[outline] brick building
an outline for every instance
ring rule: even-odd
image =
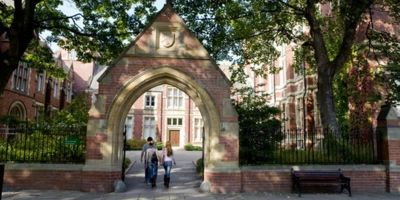
[[[48,73],[37,70],[27,64],[29,63],[20,62],[18,69],[15,70],[6,87],[3,93],[0,97],[0,116],[11,115],[20,120],[34,120],[47,109],[49,111],[61,109],[71,102],[73,93],[72,91],[73,83],[73,79],[71,71],[60,58],[54,58],[57,65],[62,68],[67,75],[64,79],[52,77]]]
[[[195,104],[187,94],[173,86],[167,85],[162,85],[155,87],[143,94],[133,105],[126,119],[127,129],[127,134],[128,138],[132,137],[136,139],[144,139],[151,135],[157,141],[162,141],[164,142],[170,140],[173,146],[183,147],[185,144],[189,143],[200,146],[202,145],[203,135],[203,121],[200,112]]]
[[[300,68],[295,70],[294,65],[294,61],[295,57],[294,50],[298,44],[291,43],[282,45],[275,47],[280,54],[273,64],[277,69],[282,69],[275,73],[269,73],[265,76],[256,75],[250,68],[264,67],[268,69],[269,65],[261,66],[257,66],[249,65],[246,70],[248,76],[247,81],[247,86],[254,88],[257,93],[265,93],[269,95],[269,104],[278,107],[282,111],[281,116],[284,129],[289,130],[312,131],[321,127],[321,122],[317,99],[317,74],[303,73],[311,67],[306,62]],[[364,20],[358,28],[355,40],[355,43],[361,44],[367,42],[366,33],[367,26],[370,26],[379,31],[384,31],[398,36],[400,32],[400,26],[393,21],[389,16],[387,11],[376,5],[371,9],[372,20],[369,15],[364,16]],[[372,119],[371,120],[372,128],[375,130],[377,126],[377,118],[383,101],[379,101],[370,105]],[[321,13],[328,16],[331,15],[330,8],[331,5],[329,3],[320,5]],[[375,57],[368,57],[368,65],[374,67],[378,65]],[[308,35],[308,27],[296,27]],[[388,62],[383,59],[379,61],[382,64]],[[381,95],[385,97],[385,91],[380,91]]]

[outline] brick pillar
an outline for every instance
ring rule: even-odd
[[[400,115],[399,110],[393,107],[389,106],[383,106],[380,113],[378,117],[378,122],[377,133],[381,136],[381,140],[378,139],[378,158],[382,159],[384,163],[387,167],[387,184],[386,188],[388,192],[395,193],[400,193]]]

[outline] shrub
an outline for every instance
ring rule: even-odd
[[[123,165],[124,163],[124,169],[127,169],[132,162],[131,161],[129,158],[125,158]]]
[[[193,146],[193,145],[189,143],[190,144],[186,144],[184,147],[185,150],[188,151],[202,151],[202,147],[197,146]]]
[[[143,146],[143,145],[147,143],[147,141],[143,139],[142,140],[134,139],[130,139],[128,140],[127,141],[127,150],[142,150]]]
[[[204,174],[204,165],[203,158],[201,158],[197,160],[196,163],[196,170],[202,178]]]
[[[234,102],[236,110],[239,116],[239,139],[240,137],[239,146],[240,144],[239,153],[240,165],[258,165],[263,164],[273,159],[274,152],[277,148],[278,142],[283,140],[283,135],[280,131],[281,122],[276,118],[279,116],[280,112],[278,108],[269,106],[265,96],[257,96],[251,88],[244,88],[238,92],[242,98],[238,101]]]
[[[157,141],[156,146],[158,150],[162,150],[162,149],[164,146],[162,142],[158,142]]]

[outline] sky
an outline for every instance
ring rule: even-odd
[[[79,13],[79,10],[75,7],[73,2],[70,0],[65,0],[64,2],[63,0],[63,5],[58,8],[64,13],[69,16]],[[164,5],[166,1],[167,0],[156,0],[155,6],[156,6],[158,10],[161,10]],[[57,51],[59,48],[59,46],[55,43],[54,43],[49,44],[49,45],[53,52]],[[49,31],[44,31],[44,32],[39,35],[44,39],[51,34]],[[5,1],[4,0],[0,0],[3,1]],[[9,0],[6,0],[7,1]]]

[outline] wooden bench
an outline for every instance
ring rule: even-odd
[[[306,170],[294,170],[292,167],[291,171],[292,181],[292,193],[297,189],[299,197],[301,196],[301,191],[304,186],[340,186],[340,192],[343,192],[343,189],[347,189],[351,198],[351,193],[350,178],[343,175],[340,169],[336,171]]]

